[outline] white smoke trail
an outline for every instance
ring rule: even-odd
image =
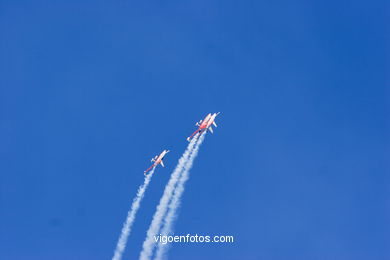
[[[188,145],[185,151],[179,161],[175,169],[172,173],[169,181],[165,188],[163,195],[160,200],[159,204],[153,217],[152,222],[147,232],[147,236],[143,244],[143,248],[140,254],[140,260],[148,260],[151,258],[155,244],[154,237],[159,231],[161,227],[163,217],[164,217],[167,211],[169,202],[171,198],[179,177],[192,151],[197,140],[197,134],[191,141]]]
[[[161,230],[161,235],[168,235],[172,234],[173,225],[176,219],[177,215],[177,210],[180,205],[182,195],[184,191],[186,182],[189,178],[189,174],[200,147],[205,137],[206,133],[205,131],[200,137],[193,150],[186,164],[180,177],[177,185],[174,191],[174,193],[170,202],[168,212],[164,220],[163,226]],[[158,243],[156,255],[154,259],[159,260],[163,259],[166,253],[169,248],[169,243],[164,244]]]
[[[140,208],[140,204],[144,196],[144,194],[149,184],[154,172],[155,168],[156,167],[154,167],[149,174],[145,176],[144,181],[144,182],[138,189],[136,197],[134,198],[130,209],[128,213],[127,218],[122,228],[120,237],[117,243],[115,251],[112,260],[120,260],[122,257],[129,236],[131,232],[131,229],[135,219],[137,212]]]

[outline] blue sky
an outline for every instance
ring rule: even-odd
[[[171,149],[165,160],[166,168],[157,170],[143,202],[125,253],[125,259],[137,259],[146,231],[169,176],[186,146],[185,138],[195,130],[194,124],[208,113],[222,111],[215,134],[207,136],[191,173],[176,226],[176,234],[233,235],[236,243],[216,245],[198,244],[174,245],[169,254],[170,259],[222,259],[226,260],[289,259],[389,259],[389,142],[388,39],[386,35],[386,1],[116,1],[0,1],[0,259],[38,259],[110,259],[127,211],[152,157],[165,149]]]

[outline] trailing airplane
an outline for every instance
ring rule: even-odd
[[[153,163],[148,169],[144,171],[144,174],[146,177],[146,173],[150,171],[151,169],[155,167],[159,164],[161,164],[162,167],[166,167],[164,165],[163,160],[165,156],[169,151],[170,150],[164,150],[160,155],[156,155],[155,157],[151,159],[151,163],[152,161]]]

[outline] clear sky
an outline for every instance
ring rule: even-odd
[[[171,149],[165,160],[166,168],[157,169],[137,217],[124,259],[137,259],[154,211],[170,174],[187,144],[185,138],[195,130],[195,123],[210,112],[223,112],[218,116],[216,134],[207,136],[191,173],[176,226],[176,234],[234,235],[234,244],[176,244],[170,251],[170,259],[177,260],[331,259],[336,260],[390,259],[389,124],[389,80],[388,4],[383,1],[216,1],[212,0],[180,1],[39,1],[4,1],[0,1],[0,260],[28,260],[110,259],[129,207],[151,158],[165,149]]]

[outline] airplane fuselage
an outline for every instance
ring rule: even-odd
[[[168,152],[169,152],[168,150],[164,150],[157,158],[155,161],[154,165],[156,165],[160,164],[163,159]]]

